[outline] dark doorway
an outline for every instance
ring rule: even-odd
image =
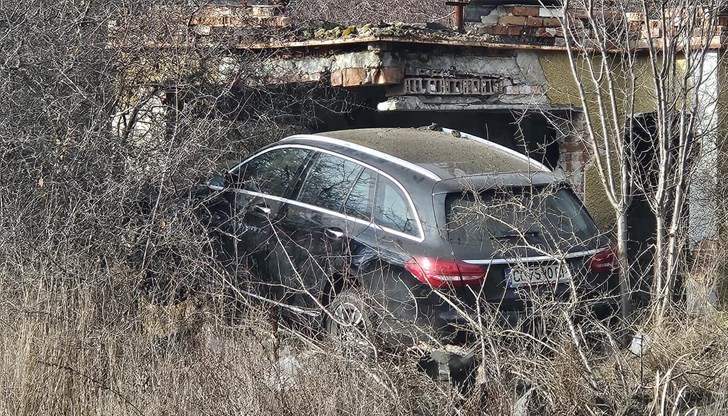
[[[530,156],[552,169],[557,166],[559,159],[559,149],[556,132],[542,114],[535,112],[531,113],[515,112],[504,110],[423,111],[377,111],[376,104],[386,99],[383,95],[374,94],[365,96],[361,93],[356,95],[356,103],[347,114],[324,111],[318,112],[315,125],[310,130],[317,132],[357,128],[388,127],[419,127],[428,126],[434,123],[442,127],[451,128],[475,135]]]

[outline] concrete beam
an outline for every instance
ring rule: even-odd
[[[434,97],[412,96],[398,96],[396,97],[391,97],[387,100],[378,104],[377,109],[381,111],[472,111],[495,110],[520,111],[543,111],[547,112],[560,111],[571,111],[574,107],[566,106],[554,106],[546,103],[542,104],[516,103],[486,102],[476,97]]]
[[[219,82],[225,83],[235,79],[239,73],[244,72],[250,75],[253,70],[255,79],[260,80],[267,84],[306,83],[311,82],[330,81],[332,86],[351,87],[367,85],[392,85],[400,83],[404,74],[400,63],[396,60],[391,59],[391,55],[383,57],[383,52],[375,50],[327,55],[322,54],[298,56],[285,56],[262,60],[256,67],[250,68],[250,62],[242,62],[238,64],[235,57],[225,57],[220,62],[218,72]]]

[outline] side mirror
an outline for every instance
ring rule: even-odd
[[[209,188],[213,190],[220,191],[224,189],[225,187],[225,180],[223,176],[219,174],[216,174],[210,178],[207,182],[206,184]]]

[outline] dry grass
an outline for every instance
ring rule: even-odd
[[[353,361],[336,355],[324,340],[305,337],[285,328],[273,333],[267,312],[250,309],[240,324],[225,324],[210,302],[189,300],[181,306],[160,308],[138,301],[128,270],[87,266],[93,278],[61,280],[35,267],[10,267],[7,261],[2,269],[0,356],[0,383],[4,400],[0,402],[0,414],[17,415],[62,414],[166,415],[207,414],[353,414],[512,414],[516,408],[528,409],[525,414],[658,414],[722,414],[726,409],[728,346],[728,326],[721,314],[676,320],[657,332],[649,332],[652,342],[645,356],[638,357],[624,349],[611,349],[588,342],[589,337],[575,339],[562,329],[544,344],[521,339],[493,343],[488,354],[498,355],[498,369],[490,358],[484,361],[479,379],[482,384],[461,396],[452,389],[432,381],[415,369],[414,360],[369,362]],[[491,334],[493,339],[504,340],[503,334]],[[518,401],[528,390],[530,399]]]
[[[2,287],[3,332],[0,338],[0,381],[5,399],[0,402],[0,415],[68,414],[160,415],[167,414],[409,414],[415,413],[446,414],[454,396],[449,390],[442,390],[413,367],[383,363],[353,362],[329,353],[321,343],[303,339],[281,330],[282,343],[278,349],[268,321],[252,310],[241,325],[232,326],[222,323],[208,306],[196,307],[187,302],[183,306],[156,308],[142,301],[140,309],[128,285],[100,287],[98,283],[112,283],[113,275],[107,279],[94,279],[92,284],[76,281],[73,286],[59,286],[49,279],[20,280],[19,285]],[[3,272],[3,283],[12,281],[6,268]]]
[[[206,177],[222,161],[236,159],[287,132],[313,126],[316,110],[325,107],[344,112],[351,108],[334,94],[314,93],[315,86],[292,89],[247,89],[237,92],[205,83],[196,71],[181,74],[139,73],[124,68],[124,62],[147,62],[149,68],[166,68],[175,63],[216,58],[218,48],[174,52],[169,56],[142,48],[120,52],[108,48],[106,32],[110,18],[127,11],[154,17],[148,1],[91,2],[88,9],[72,2],[2,2],[3,28],[0,49],[9,53],[0,75],[0,257],[0,415],[249,415],[532,414],[653,414],[726,414],[728,336],[723,315],[681,316],[658,331],[646,329],[654,341],[647,354],[639,358],[624,350],[595,345],[594,338],[562,325],[547,342],[505,335],[495,327],[483,331],[479,385],[462,395],[446,385],[435,383],[416,369],[413,360],[352,361],[336,355],[325,340],[303,337],[289,330],[273,331],[265,311],[250,310],[241,321],[229,325],[219,305],[226,290],[204,250],[204,236],[190,232],[190,218],[180,215],[176,198],[198,177]],[[438,3],[358,4],[310,1],[305,19],[355,21],[359,18],[430,21],[446,17],[450,10]],[[141,259],[162,250],[174,246],[182,258],[165,268],[196,292],[183,306],[162,309],[140,302]],[[137,136],[133,119],[120,136],[110,129],[110,121],[119,111],[147,123],[153,111],[143,103],[158,100],[168,123],[158,137]],[[255,77],[246,71],[260,56],[240,54],[241,75]],[[131,38],[150,31],[149,27],[123,26]]]

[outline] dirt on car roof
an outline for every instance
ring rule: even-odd
[[[345,130],[319,133],[319,135],[346,141],[386,153],[429,169],[441,176],[445,173],[453,177],[458,177],[483,173],[526,172],[542,169],[528,161],[525,157],[516,155],[510,151],[494,145],[493,146],[468,139],[456,131],[448,132],[434,130],[407,128],[375,128],[367,129]]]

